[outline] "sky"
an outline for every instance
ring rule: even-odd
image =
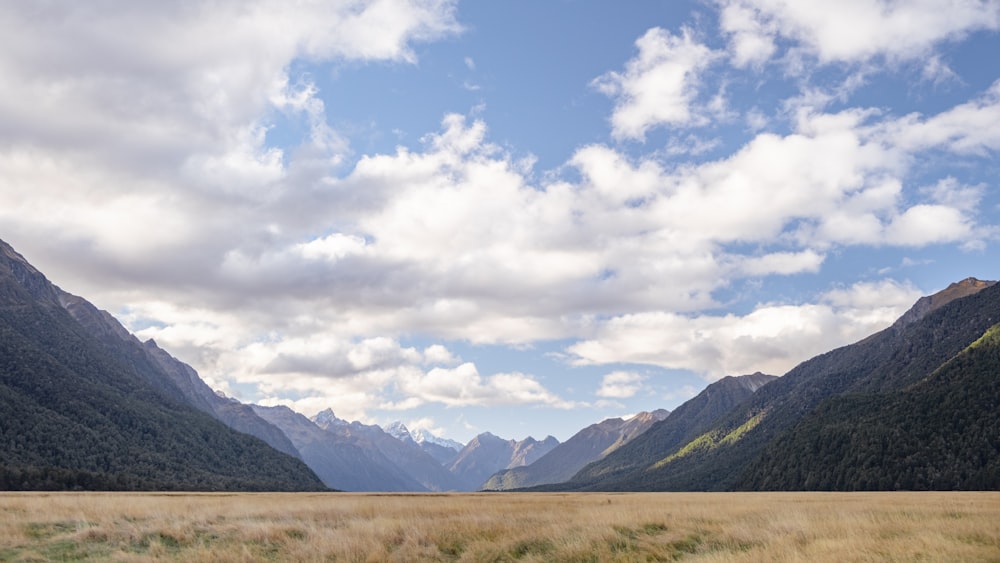
[[[181,1],[119,0],[76,2],[14,0],[0,3],[0,235],[64,290],[83,296],[191,366],[213,387],[244,402],[288,406],[308,416],[330,407],[341,418],[385,425],[393,420],[463,442],[486,430],[505,438],[566,438],[603,418],[677,406],[725,374],[784,373],[803,360],[886,328],[918,298],[967,277],[1000,279],[1000,0],[850,0],[816,3],[787,0],[504,0]]]

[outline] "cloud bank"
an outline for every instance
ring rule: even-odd
[[[772,300],[731,311],[726,295],[769,279],[819,274],[838,254],[856,249],[918,249],[941,244],[972,252],[995,242],[996,230],[981,209],[985,184],[946,173],[927,178],[926,159],[979,163],[1000,151],[1000,80],[971,99],[928,113],[893,114],[883,108],[835,101],[852,90],[814,84],[811,75],[833,67],[862,82],[877,70],[937,60],[940,46],[1000,27],[997,2],[852,2],[824,7],[772,0],[717,1],[718,29],[651,27],[635,39],[633,56],[581,86],[609,99],[608,141],[581,143],[559,170],[539,170],[490,136],[490,124],[474,113],[450,113],[416,145],[365,155],[328,122],[327,103],[306,65],[420,65],[416,46],[469,33],[457,19],[457,1],[429,0],[282,3],[263,1],[203,3],[113,2],[95,6],[10,3],[0,9],[0,31],[5,37],[0,88],[0,220],[6,237],[57,279],[120,314],[129,325],[195,365],[213,386],[311,412],[333,405],[341,416],[364,419],[375,410],[403,410],[431,404],[447,407],[529,405],[564,409],[579,405],[541,375],[509,370],[483,374],[453,351],[453,343],[527,347],[569,341],[558,350],[570,366],[611,366],[592,396],[627,400],[649,381],[629,364],[688,370],[710,380],[730,373],[785,372],[797,362],[885,327],[921,294],[911,283],[878,276],[826,287],[802,301]],[[768,112],[733,99],[724,86],[750,73],[763,83],[769,66],[802,83]],[[718,128],[753,123],[735,143]],[[292,143],[275,141],[286,128],[299,132]],[[457,59],[470,70],[478,64],[465,54]]]

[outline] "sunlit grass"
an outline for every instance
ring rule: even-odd
[[[188,494],[17,493],[0,495],[0,561],[141,561],[154,560],[233,561],[657,561],[670,560],[751,561],[1000,561],[1000,493],[790,493],[450,494],[385,495],[363,494]]]

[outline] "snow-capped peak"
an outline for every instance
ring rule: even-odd
[[[456,441],[450,439],[438,437],[423,429],[417,429],[409,433],[410,435],[418,444],[427,443],[434,444],[455,450],[456,452],[461,451],[464,447],[464,445]]]
[[[416,442],[405,425],[405,424],[400,421],[395,421],[386,426],[384,431],[403,442]]]

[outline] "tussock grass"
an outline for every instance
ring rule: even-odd
[[[1000,493],[795,493],[445,494],[389,495],[367,494],[195,494],[13,493],[0,495],[0,561],[467,561],[862,561],[1000,561]]]

